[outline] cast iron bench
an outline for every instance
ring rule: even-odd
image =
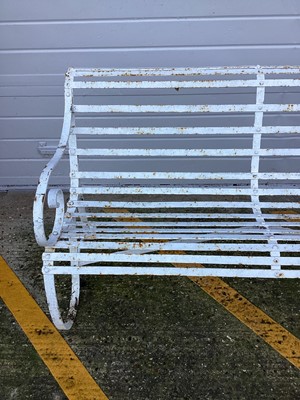
[[[43,256],[43,273],[48,304],[53,321],[59,329],[70,329],[75,316],[80,292],[79,280],[81,274],[208,276],[266,278],[300,278],[300,250],[299,219],[294,214],[299,212],[299,163],[300,149],[298,136],[300,132],[299,67],[256,67],[144,69],[68,69],[65,81],[65,109],[61,139],[53,157],[41,174],[34,205],[34,229],[38,244],[46,247]],[[70,192],[65,212],[63,191],[54,187],[48,191],[48,206],[57,210],[52,233],[47,237],[44,230],[43,208],[50,175],[68,148],[70,162]],[[72,287],[69,314],[64,323],[59,310],[54,279],[55,275],[72,275]]]

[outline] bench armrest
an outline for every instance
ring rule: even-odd
[[[64,197],[61,189],[50,189],[48,195],[48,204],[49,208],[55,208],[56,212],[53,230],[47,239],[44,228],[44,204],[50,176],[53,171],[61,159],[63,155],[67,145],[71,129],[72,121],[72,110],[73,92],[71,87],[72,75],[72,68],[70,68],[66,74],[65,85],[65,97],[64,118],[61,136],[59,144],[53,156],[42,172],[40,178],[36,193],[33,209],[33,217],[34,231],[37,243],[41,246],[53,246],[57,241],[61,233],[64,215]]]
[[[55,245],[61,233],[64,215],[64,196],[61,189],[50,189],[47,198],[49,208],[55,208],[56,210],[55,219],[53,229],[48,238],[46,236],[44,226],[44,204],[48,187],[49,178],[52,172],[62,157],[66,146],[64,145],[58,147],[54,155],[42,172],[40,178],[35,197],[33,208],[33,218],[34,232],[38,245],[47,247]]]

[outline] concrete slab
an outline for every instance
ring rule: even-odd
[[[82,277],[82,295],[76,323],[72,331],[62,334],[109,398],[118,400],[133,399],[149,400],[190,399],[293,399],[300,398],[300,371],[275,351],[188,279],[175,277],[107,277]],[[32,229],[32,204],[34,192],[10,192],[0,194],[1,243],[0,253],[14,270],[45,312],[47,312],[40,269],[42,249],[35,244]],[[43,365],[5,307],[1,304],[0,382],[4,395],[3,399],[61,399],[65,398],[54,380]],[[300,282],[295,280],[284,281],[264,280],[232,280],[226,280],[244,295],[294,334],[300,338],[300,325],[299,304]],[[62,298],[68,285],[65,281],[62,285]]]

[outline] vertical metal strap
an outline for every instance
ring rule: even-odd
[[[252,173],[251,185],[252,193],[251,200],[253,204],[253,211],[256,219],[260,226],[264,226],[266,230],[268,242],[272,245],[273,249],[270,253],[270,256],[273,257],[273,263],[271,266],[272,269],[280,269],[280,265],[279,261],[280,257],[280,252],[278,249],[278,245],[277,241],[265,220],[262,213],[258,192],[259,185],[258,176],[260,161],[261,135],[261,130],[263,123],[263,109],[262,111],[265,95],[264,81],[265,77],[259,66],[257,68],[257,78],[258,84],[256,92],[256,104],[259,108],[255,113],[255,117],[254,124],[255,132],[253,135],[253,141],[252,146],[253,150],[253,154],[251,162],[251,175]]]
[[[70,201],[75,201],[77,200],[76,189],[78,189],[79,185],[79,180],[80,179],[76,178],[76,173],[77,173],[79,169],[78,164],[78,155],[76,154],[77,144],[77,140],[76,136],[73,131],[73,128],[71,128],[69,139],[69,149],[70,171]]]
[[[78,200],[83,200],[82,196],[78,196],[76,188],[77,189],[79,186],[79,178],[76,177],[77,173],[79,170],[79,166],[78,155],[76,154],[77,144],[77,137],[75,133],[74,134],[74,129],[72,128],[70,133],[69,140],[69,146],[70,168],[70,181],[71,185],[70,192],[70,201],[71,203]],[[81,222],[87,225],[88,225],[88,221],[87,217],[83,216],[80,217]],[[81,213],[85,213],[85,207],[81,207],[77,209]]]
[[[77,189],[79,185],[79,179],[75,177],[75,176],[78,171],[78,156],[76,155],[77,141],[76,135],[74,133],[74,124],[72,124],[72,128],[70,129],[69,144],[69,151],[70,173],[70,196],[68,204],[68,216],[76,211],[76,209],[73,205],[78,199]],[[68,229],[70,230],[76,226],[76,221],[71,217]]]
[[[263,114],[262,107],[264,102],[265,92],[265,87],[263,86],[264,78],[264,74],[259,71],[259,65],[258,67],[257,76],[257,80],[260,85],[256,88],[256,104],[258,109],[255,113],[254,125],[255,131],[253,135],[253,140],[252,145],[253,153],[251,161],[251,185],[252,193],[251,200],[253,204],[253,209],[255,217],[259,224],[264,226],[265,222],[260,208],[260,203],[258,193],[258,189],[259,185],[258,178],[260,156],[259,154],[261,146],[261,130],[263,122]]]
[[[254,194],[252,199],[255,203],[255,198],[259,204],[259,199],[256,193],[258,193],[258,177],[260,156],[259,154],[261,146],[261,130],[263,122],[263,113],[262,109],[264,101],[265,93],[265,87],[263,86],[264,82],[264,74],[258,70],[257,75],[257,80],[259,84],[256,90],[256,104],[259,110],[255,112],[255,117],[254,124],[255,132],[253,135],[253,141],[252,146],[253,150],[253,154],[251,162],[251,172],[252,176],[251,183],[251,187]]]

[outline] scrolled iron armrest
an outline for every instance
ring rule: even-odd
[[[50,189],[48,195],[48,204],[50,208],[55,208],[56,210],[54,225],[52,232],[47,239],[44,227],[44,204],[50,176],[52,172],[62,157],[66,148],[72,126],[72,102],[73,100],[72,91],[70,87],[71,76],[72,69],[70,69],[66,75],[65,88],[65,105],[63,125],[59,143],[54,155],[42,172],[36,193],[33,209],[33,217],[34,231],[37,243],[41,246],[52,246],[57,242],[62,230],[64,214],[64,197],[61,189]]]
[[[65,212],[63,191],[60,189],[51,189],[49,190],[47,199],[49,208],[54,208],[56,211],[53,229],[48,238],[45,233],[44,224],[44,206],[49,178],[53,170],[63,155],[64,149],[65,148],[59,147],[52,158],[43,171],[41,175],[39,184],[37,188],[33,209],[33,221],[35,237],[38,245],[45,247],[55,245],[61,233],[63,224],[64,212]]]

